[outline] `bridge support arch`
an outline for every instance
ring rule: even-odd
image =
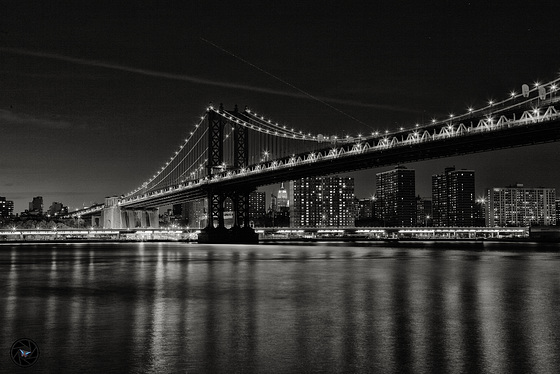
[[[258,235],[249,225],[249,196],[250,190],[238,191],[222,191],[210,190],[208,193],[208,204],[207,208],[208,216],[208,223],[198,236],[198,242],[203,243],[226,244],[224,243],[239,244],[251,244],[258,243]],[[234,225],[228,230],[224,224],[224,202],[227,197],[231,198],[233,204],[234,216]]]
[[[241,190],[228,191],[210,188],[207,192],[207,200],[208,224],[198,236],[198,243],[258,243],[258,236],[249,225],[249,195],[254,189],[248,188]],[[207,170],[209,175],[220,171],[224,158],[224,150],[223,146],[224,128],[228,121],[213,111],[209,111],[207,116],[208,130],[208,156]],[[236,123],[230,123],[234,130],[234,145],[233,150],[234,168],[240,169],[248,165],[248,133],[246,128]],[[224,202],[227,197],[232,199],[234,214],[234,224],[231,229],[227,229],[224,224]],[[224,106],[220,105],[221,112]],[[216,219],[216,226],[213,225]],[[236,107],[234,112],[238,112]]]

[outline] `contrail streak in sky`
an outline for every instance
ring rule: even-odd
[[[293,93],[277,90],[234,83],[217,81],[180,74],[175,74],[126,66],[100,61],[83,59],[56,54],[41,52],[37,52],[21,49],[0,47],[0,51],[17,55],[28,56],[58,60],[81,65],[105,68],[148,76],[212,86],[236,89],[289,97],[298,98],[310,99],[309,95],[301,93]],[[394,111],[415,113],[417,112],[407,109],[388,105],[370,104],[355,101],[321,97],[315,97],[322,100],[334,103],[353,106],[373,108]]]

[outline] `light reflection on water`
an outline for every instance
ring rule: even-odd
[[[205,372],[303,372],[464,373],[555,372],[560,365],[560,311],[556,304],[560,294],[560,256],[556,245],[477,243],[412,243],[391,248],[379,243],[334,243],[309,245],[219,246],[172,243],[85,243],[41,245],[0,245],[0,341],[6,353],[15,339],[28,336],[39,344],[42,354],[33,371],[67,373],[129,372],[134,373]],[[17,372],[8,355],[0,355],[0,367]]]

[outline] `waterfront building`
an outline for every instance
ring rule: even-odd
[[[346,177],[330,176],[331,177],[308,177],[295,180],[290,183],[290,194],[292,197],[293,203],[290,208],[290,227],[353,227],[355,224],[354,201],[354,179],[350,177]]]
[[[475,178],[473,170],[457,170],[453,167],[449,167],[441,174],[432,176],[432,204],[433,226],[438,227],[468,227],[473,226],[474,222],[475,190]]]
[[[535,225],[546,226],[556,224],[556,197],[555,188],[535,187],[526,187],[522,184],[518,184],[513,186],[491,188],[487,190],[486,203],[487,201],[486,218],[487,226],[491,227],[502,226],[531,226]]]
[[[415,185],[415,170],[406,168],[405,166],[398,166],[391,170],[376,174],[376,212],[378,220],[385,226],[390,226],[408,227],[416,225],[416,208]]]

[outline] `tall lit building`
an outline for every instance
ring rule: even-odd
[[[289,207],[289,204],[288,193],[285,187],[284,188],[284,183],[282,183],[280,188],[278,191],[276,199],[276,206],[277,210],[281,210],[283,208]]]
[[[355,223],[354,200],[354,179],[350,177],[343,177],[333,176],[331,177],[309,177],[303,178],[290,182],[290,190],[293,201],[290,211],[290,227],[353,227]]]
[[[502,188],[492,188],[487,190],[486,203],[487,201],[486,218],[487,226],[493,227],[500,226],[521,226],[542,225],[544,226],[556,224],[556,194],[554,188],[536,187],[538,188],[524,187],[522,183],[515,186],[510,186]]]
[[[391,170],[376,174],[376,189],[377,205],[376,209],[377,217],[384,226],[408,227],[416,225],[416,208],[415,185],[415,170],[406,168],[405,166],[398,166]]]
[[[469,227],[474,225],[475,203],[475,179],[473,170],[457,170],[453,167],[445,168],[444,173],[432,176],[432,203],[433,225],[437,227]]]

